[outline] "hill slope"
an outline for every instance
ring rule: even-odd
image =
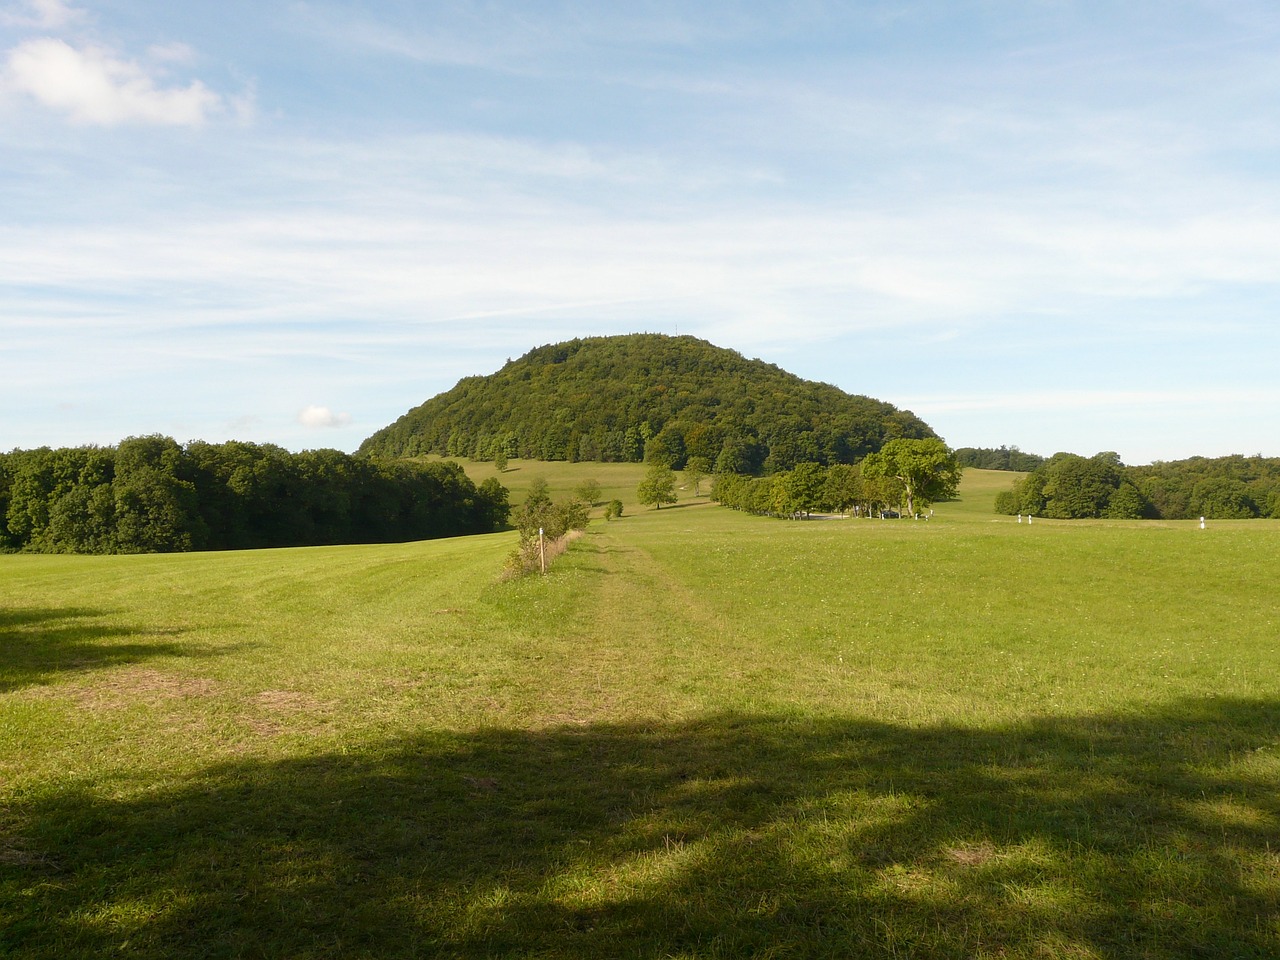
[[[703,456],[722,469],[750,472],[786,469],[800,461],[853,462],[897,436],[930,437],[934,432],[915,415],[869,397],[850,395],[832,385],[807,381],[775,366],[689,336],[633,335],[579,339],[536,348],[489,376],[464,378],[454,388],[423,403],[363,442],[360,452],[385,456],[447,455],[491,459],[497,454],[545,460],[640,462],[650,442],[666,449],[677,468],[690,456]]]

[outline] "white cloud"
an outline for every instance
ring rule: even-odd
[[[6,14],[0,17],[0,22],[21,26],[34,27],[47,30],[58,30],[84,18],[84,12],[71,6],[62,0],[26,0],[25,6],[30,13],[24,14]]]
[[[302,425],[309,428],[336,428],[345,426],[351,423],[351,416],[346,413],[336,413],[326,406],[309,405],[298,414],[297,421]]]
[[[25,41],[10,52],[4,78],[8,88],[27,94],[45,106],[66,113],[77,122],[110,126],[129,122],[179,126],[199,126],[224,108],[223,99],[197,80],[184,87],[162,88],[137,62],[118,59],[103,47],[89,45],[79,48],[59,39],[42,38]]]

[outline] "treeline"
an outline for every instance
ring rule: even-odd
[[[1116,453],[1104,452],[1089,458],[1059,452],[1009,490],[996,495],[996,512],[1011,514],[1023,513],[1063,519],[1098,518],[1133,519],[1194,519],[1202,516],[1213,519],[1280,518],[1280,459],[1257,457],[1194,458],[1135,467],[1124,465]]]
[[[41,552],[110,553],[164,552],[406,541],[494,531],[505,523],[509,510],[506,489],[492,478],[477,488],[456,463],[384,462],[331,450],[313,450],[295,454],[278,447],[243,442],[179,444],[166,436],[129,437],[115,447],[41,448],[0,454],[0,548]]]
[[[802,462],[851,463],[880,448],[888,439],[933,437],[932,429],[912,414],[868,397],[850,395],[831,385],[806,381],[777,367],[689,336],[637,335],[580,339],[534,349],[490,376],[468,378],[416,408],[365,441],[360,452],[389,458],[433,454],[487,461],[502,457],[568,461],[640,462],[660,449],[677,470],[691,457],[705,458],[718,472],[755,474],[785,471]]]
[[[952,497],[958,488],[961,473],[954,454],[936,437],[917,440],[901,439],[888,442],[879,452],[869,455],[857,464],[835,464],[826,466],[813,462],[801,463],[791,470],[760,477],[731,474],[716,474],[711,491],[711,498],[727,507],[759,515],[787,518],[807,517],[810,513],[831,511],[863,517],[914,516],[931,504]]]
[[[998,448],[975,448],[971,447],[957,448],[955,453],[959,466],[981,469],[1021,472],[1029,472],[1039,469],[1045,462],[1045,457],[1021,451],[1017,446],[1002,446]]]

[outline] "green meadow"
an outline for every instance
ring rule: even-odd
[[[0,955],[13,958],[164,957],[726,958],[889,957],[1089,958],[1278,957],[1280,949],[1280,522],[1022,522],[991,513],[991,500],[1015,475],[968,471],[958,501],[937,505],[931,521],[771,520],[735,513],[690,495],[660,512],[635,506],[636,466],[513,463],[503,475],[515,499],[536,474],[561,495],[587,475],[627,504],[621,521],[596,520],[545,578],[498,579],[516,534],[394,545],[155,556],[0,556]]]

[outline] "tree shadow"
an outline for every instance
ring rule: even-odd
[[[688,501],[672,503],[664,505],[659,508],[654,508],[656,512],[663,512],[700,506],[706,506],[709,501],[703,500],[694,501],[690,500]]]
[[[237,761],[209,768],[191,781],[122,798],[53,787],[20,798],[11,821],[29,857],[12,857],[0,889],[0,951],[11,957],[133,956],[624,957],[1272,957],[1280,954],[1280,759],[1280,707],[1271,701],[1184,701],[1145,713],[1043,719],[1005,728],[912,727],[834,717],[724,713],[691,721],[426,734],[343,753],[281,761]]]
[[[137,662],[160,656],[191,655],[187,646],[158,639],[138,642],[121,642],[121,638],[172,637],[178,630],[153,631],[101,623],[108,611],[79,607],[61,608],[25,608],[0,610],[0,693],[45,682],[59,674]]]

